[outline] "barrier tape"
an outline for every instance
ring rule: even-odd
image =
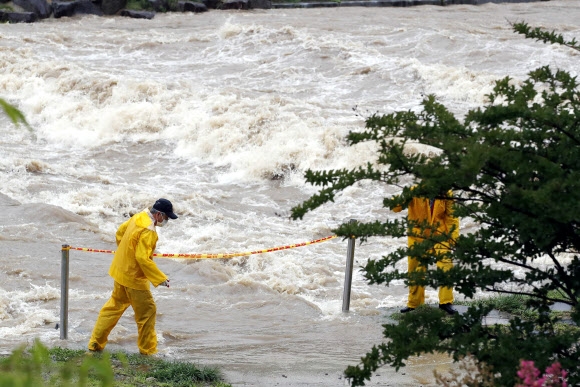
[[[259,254],[278,251],[300,247],[323,242],[336,238],[337,234],[327,237],[307,242],[300,243],[276,247],[268,249],[258,250],[245,252],[233,253],[203,254],[163,254],[155,253],[151,256],[162,258],[175,258],[198,259],[219,259],[228,258],[226,259],[242,256],[247,256],[255,254]],[[104,250],[80,247],[76,247],[68,246],[67,248],[63,247],[63,249],[102,253],[114,254],[116,252],[112,250]]]

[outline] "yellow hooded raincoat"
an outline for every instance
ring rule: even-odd
[[[437,225],[437,232],[444,233],[449,233],[453,228],[452,237],[452,242],[435,244],[435,250],[438,255],[444,255],[449,251],[451,243],[459,237],[459,220],[453,214],[453,200],[435,200],[432,209],[428,198],[414,198],[408,208],[408,221],[413,221],[419,224],[426,221],[430,225]],[[424,303],[425,299],[423,286],[410,286],[407,306],[411,308],[415,308]],[[446,304],[453,303],[454,299],[453,294],[453,289],[448,287],[439,287],[439,304]],[[408,239],[408,243],[409,247],[418,242],[422,241],[421,237],[412,236],[421,234],[421,228],[413,228],[409,234]],[[425,268],[419,266],[419,262],[415,258],[408,257],[408,272],[412,272],[418,270],[425,270]],[[448,270],[453,266],[452,259],[445,257],[437,262],[437,266],[443,270]],[[403,208],[397,207],[392,210],[399,213]],[[449,191],[447,196],[451,197],[453,192]]]
[[[147,209],[132,217],[121,225],[116,234],[116,241],[118,247],[109,270],[109,275],[115,280],[114,287],[111,297],[105,304],[100,312],[89,343],[89,349],[99,351],[104,349],[108,340],[108,336],[124,312],[129,306],[133,307],[138,330],[138,345],[140,353],[148,355],[157,353],[157,341],[155,329],[156,306],[150,291],[149,282],[156,286],[167,280],[167,276],[161,271],[153,261],[152,257],[158,238],[152,216]]]

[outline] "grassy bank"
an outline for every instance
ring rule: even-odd
[[[537,318],[537,312],[530,309],[527,304],[530,299],[529,296],[518,294],[511,295],[499,295],[488,298],[474,301],[457,302],[457,305],[464,305],[468,306],[477,305],[482,305],[520,318],[524,320],[528,320]],[[562,320],[566,320],[571,318],[571,311],[551,311],[550,316],[557,317]],[[558,291],[550,291],[548,297],[554,300],[565,299]]]
[[[477,300],[462,301],[458,301],[454,304],[470,307],[471,306],[481,306],[491,308],[491,309],[506,313],[513,317],[517,317],[523,320],[535,320],[538,316],[538,312],[531,309],[527,306],[530,297],[519,294],[511,295],[499,295]],[[550,318],[558,318],[559,322],[556,324],[557,328],[574,330],[580,328],[569,324],[571,317],[571,311],[563,311],[553,310],[549,312]],[[562,295],[555,291],[551,291],[548,295],[551,299],[557,300],[563,298]],[[397,321],[403,316],[399,313],[395,313],[389,317]],[[426,308],[430,306],[422,306],[419,308]]]
[[[87,353],[83,350],[74,350],[57,347],[49,349],[37,341],[32,347],[15,350],[11,355],[0,359],[0,386],[113,386],[126,387],[133,386],[194,387],[231,387],[224,382],[220,372],[217,368],[198,366],[191,363],[135,354],[129,354],[122,352]]]

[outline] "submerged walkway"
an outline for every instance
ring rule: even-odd
[[[359,1],[355,0],[339,1],[327,0],[329,1],[300,2],[272,1],[271,6],[273,9],[288,8],[304,8],[327,7],[349,7],[354,6],[377,7],[405,7],[421,5],[436,5],[440,6],[453,5],[478,5],[490,3],[525,3],[545,1],[550,0],[361,0]]]

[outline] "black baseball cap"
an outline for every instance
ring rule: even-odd
[[[170,218],[173,219],[177,219],[178,217],[173,211],[173,207],[171,202],[169,200],[162,198],[161,198],[157,200],[153,206],[153,208],[165,214]]]

